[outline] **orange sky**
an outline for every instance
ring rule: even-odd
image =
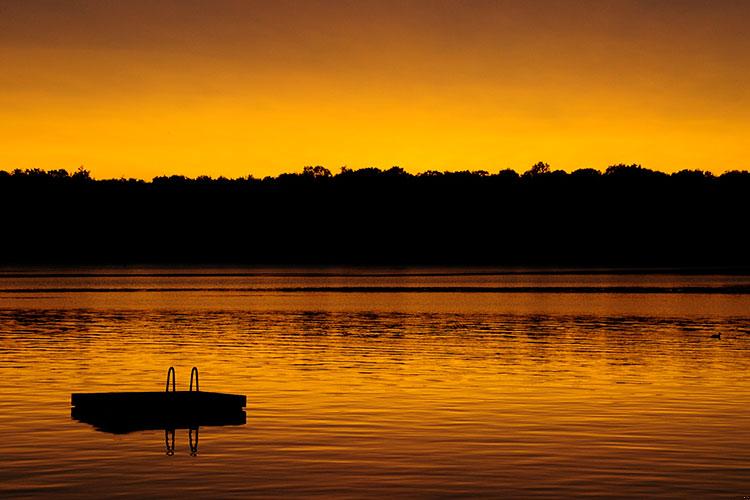
[[[83,163],[96,177],[151,177],[164,174],[246,176],[272,175],[319,163],[330,168],[399,165],[410,171],[513,168],[523,171],[540,159],[565,170],[627,162],[667,171],[689,167],[721,171],[750,168],[750,29],[750,1],[694,1],[440,1],[216,1],[172,0],[84,1],[0,0],[0,168],[76,168]]]

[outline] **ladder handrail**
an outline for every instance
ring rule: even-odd
[[[195,375],[195,382],[196,392],[199,392],[199,386],[198,371],[197,367],[193,367],[191,371],[190,384],[190,391],[192,391],[193,385],[193,375]]]
[[[167,377],[165,392],[169,392],[169,388],[170,376],[171,374],[172,386],[172,391],[175,392],[176,390],[175,386],[175,382],[176,376],[174,367],[170,367],[168,370]]]

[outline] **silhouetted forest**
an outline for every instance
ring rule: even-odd
[[[84,168],[70,175],[66,170],[0,172],[0,205],[4,220],[0,264],[246,264],[626,266],[747,267],[750,261],[746,235],[750,218],[750,172],[731,171],[716,177],[708,172],[686,170],[669,175],[634,165],[614,165],[605,170],[554,171],[540,162],[521,175],[509,169],[492,174],[482,171],[406,173],[402,168],[353,170],[345,168],[335,175],[323,167],[305,167],[303,172],[264,178],[155,177],[151,182],[133,179],[93,180]]]

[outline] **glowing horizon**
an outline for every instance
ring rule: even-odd
[[[179,1],[111,3],[107,2],[24,2],[10,0],[0,5],[0,170],[32,168],[75,170],[81,164],[97,178],[151,178],[159,175],[264,176],[299,170],[306,165],[325,165],[328,169],[400,166],[413,173],[426,170],[525,170],[541,159],[556,169],[603,168],[616,163],[638,163],[648,168],[669,172],[688,168],[720,172],[748,168],[750,36],[744,26],[750,17],[750,5],[737,1],[661,3],[638,1],[580,2],[540,1],[530,3],[474,1],[348,2],[219,2]]]

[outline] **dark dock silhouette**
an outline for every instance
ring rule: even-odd
[[[72,393],[71,398],[71,417],[75,420],[89,424],[101,431],[116,434],[122,434],[146,430],[156,430],[195,429],[204,426],[244,425],[246,421],[246,396],[240,395],[203,391],[199,391],[197,367],[192,369],[191,374],[190,387],[188,391],[176,391],[174,367],[168,370],[166,390],[162,392],[117,392],[95,393]],[[195,391],[192,387],[195,379]],[[172,383],[170,392],[170,379]]]

